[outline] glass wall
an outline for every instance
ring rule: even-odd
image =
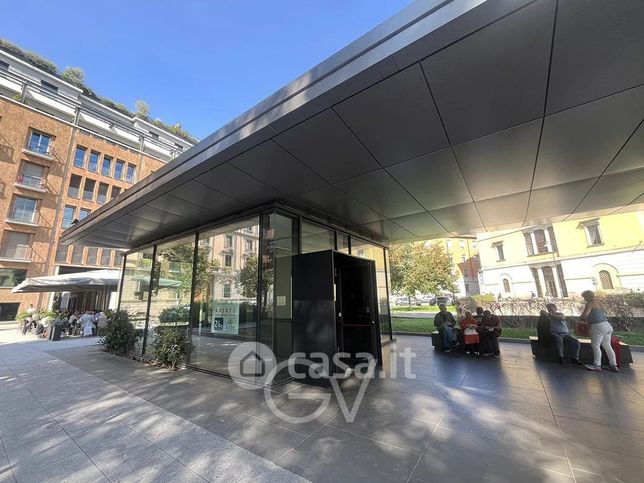
[[[389,300],[387,290],[387,274],[385,258],[385,250],[381,247],[353,237],[351,239],[351,254],[363,258],[370,259],[375,261],[377,291],[380,329],[382,343],[391,340],[391,323],[389,305]]]
[[[346,234],[338,231],[337,236],[337,251],[348,254],[350,253],[350,251],[349,236]]]
[[[181,326],[187,329],[189,320],[193,270],[195,237],[191,236],[163,244],[157,246],[152,282],[151,298],[147,328],[147,339],[144,347],[147,353],[156,336],[155,329],[159,326]]]
[[[297,222],[291,218],[274,213],[263,216],[262,272],[260,333],[259,341],[272,348],[278,361],[288,358],[292,352],[292,256],[297,254]]]
[[[145,327],[148,304],[153,255],[153,248],[152,247],[130,253],[126,257],[121,290],[119,309],[128,311],[130,315],[130,320],[138,331],[140,331],[140,338],[137,347],[137,351],[140,356],[142,352],[143,336]]]
[[[302,241],[301,245],[302,249],[302,253],[306,253],[322,251],[331,249],[335,249],[335,231],[320,225],[303,221],[301,231]]]
[[[190,365],[201,369],[228,374],[228,356],[239,343],[257,340],[257,304],[259,233],[259,218],[250,219],[201,233],[198,237],[198,249],[191,331],[193,351],[190,356]]]

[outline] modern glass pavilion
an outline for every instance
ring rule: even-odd
[[[383,340],[392,336],[387,313],[387,268],[385,247],[389,242],[464,235],[503,228],[517,228],[642,208],[644,204],[644,28],[644,2],[636,0],[611,1],[501,0],[417,1],[245,113],[63,234],[63,243],[132,249],[127,257],[121,302],[150,324],[179,317],[163,311],[171,306],[189,306],[194,334],[233,331],[238,338],[267,341],[280,355],[291,351],[289,326],[294,305],[289,298],[290,264],[311,247],[342,250],[372,258],[377,272],[379,325]],[[161,290],[143,293],[131,281],[136,272],[153,268],[152,277],[182,276],[184,289],[169,302]],[[219,371],[210,355],[224,349],[198,340],[191,364]],[[202,277],[209,269],[205,260],[216,251],[225,264],[216,274],[238,270],[238,279]],[[231,234],[234,240],[249,240],[246,263],[225,256]],[[235,292],[236,302],[230,306],[219,302]],[[251,283],[253,262],[257,264],[257,284]]]

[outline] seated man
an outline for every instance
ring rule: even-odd
[[[482,322],[479,331],[480,338],[479,353],[485,356],[489,356],[500,357],[500,352],[498,338],[502,331],[499,317],[491,313],[491,310],[485,310],[482,315]]]
[[[454,329],[456,322],[453,315],[447,311],[445,304],[439,304],[439,312],[435,315],[434,324],[443,338],[444,347],[444,351],[449,352],[457,345]]]
[[[473,317],[474,321],[475,319],[476,324],[480,326],[482,323],[483,314],[484,310],[483,308],[479,306],[480,307],[476,307],[475,312],[476,313]]]
[[[572,352],[572,356],[571,360],[574,364],[581,365],[579,360],[580,344],[579,340],[571,334],[567,325],[564,314],[557,311],[557,306],[553,303],[548,303],[546,306],[550,323],[550,328],[552,339],[555,345],[559,359],[559,363],[563,364],[565,363],[564,354],[564,343],[567,342]]]

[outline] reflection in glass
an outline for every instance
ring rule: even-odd
[[[148,318],[146,352],[148,352],[156,337],[155,330],[158,326],[181,326],[188,327],[190,310],[190,299],[192,288],[192,270],[194,259],[194,235],[182,239],[158,245],[157,248],[151,295],[150,309]]]
[[[331,249],[335,249],[335,238],[334,231],[319,225],[302,221],[302,253],[308,253],[322,251]]]
[[[381,247],[369,243],[356,238],[352,236],[351,245],[351,254],[358,257],[370,259],[375,261],[377,290],[381,339],[384,342],[391,339],[391,324],[389,306],[389,301],[387,291],[387,285],[385,259],[385,250]]]
[[[195,277],[194,299],[191,332],[193,350],[190,357],[190,365],[201,369],[223,373],[228,373],[228,356],[240,343],[255,341],[257,332],[257,305],[259,218],[252,219],[221,227],[199,234],[198,251],[198,259]]]
[[[337,238],[337,251],[348,254],[350,253],[349,244],[349,236],[346,234],[339,232],[338,231]]]
[[[145,328],[147,306],[148,302],[150,278],[152,267],[153,250],[151,247],[142,250],[130,253],[126,257],[119,308],[128,312],[130,316],[130,320],[141,335],[137,348],[138,355],[141,355],[143,332]]]
[[[297,254],[297,231],[294,227],[295,223],[292,219],[278,214],[273,213],[263,218],[262,271],[261,312],[259,341],[272,349],[278,361],[288,358],[292,352],[292,256]]]

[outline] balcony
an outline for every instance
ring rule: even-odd
[[[17,187],[43,193],[47,192],[46,191],[46,180],[42,178],[30,175],[24,174],[20,174],[16,176],[15,185]]]
[[[30,142],[23,150],[24,153],[39,157],[48,160],[54,160],[53,149],[50,143],[36,142]]]

